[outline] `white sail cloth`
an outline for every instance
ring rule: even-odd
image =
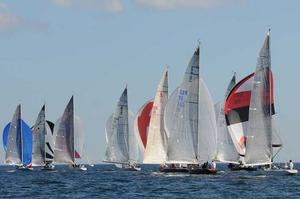
[[[166,131],[168,140],[167,159],[167,163],[179,163],[196,164],[209,161],[215,156],[216,150],[216,126],[214,106],[210,95],[206,86],[203,80],[199,78],[199,48],[197,48],[187,67],[182,84],[173,92],[168,101],[165,108],[165,114],[164,118]]]
[[[145,150],[143,163],[158,164],[163,164],[166,160],[167,146],[166,148],[167,143],[167,139],[165,130],[164,125],[164,111],[165,107],[168,97],[168,70],[166,69],[163,74],[157,89],[151,113],[150,120],[149,128],[148,132],[146,149]]]
[[[116,111],[111,115],[107,121],[106,128],[106,136],[107,146],[105,156],[105,161],[115,163],[128,163],[139,162],[139,149],[138,145],[137,136],[133,129],[133,116],[128,109],[127,87],[123,92],[117,104]]]

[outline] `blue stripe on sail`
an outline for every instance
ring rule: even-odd
[[[7,144],[9,132],[10,124],[12,123],[8,123],[5,127],[3,131],[2,141],[4,150],[5,152],[7,149]]]
[[[28,165],[31,164],[32,160],[32,131],[30,127],[22,120],[22,136],[23,142],[22,151],[21,155],[22,153],[23,159],[22,157],[23,163],[24,165]]]

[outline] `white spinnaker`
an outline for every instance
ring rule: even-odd
[[[147,139],[147,143],[144,155],[143,163],[158,164],[163,164],[166,160],[167,146],[167,141],[166,134],[164,126],[164,111],[165,107],[168,97],[168,72],[169,71],[165,70],[158,86],[155,97],[153,107],[151,113],[151,117],[150,121],[148,134]]]
[[[213,101],[209,91],[203,79],[201,78],[200,77],[199,86],[199,100],[198,133],[198,140],[199,138],[198,145],[198,162],[201,164],[205,162],[210,161],[216,157],[217,149],[217,132],[215,112]]]
[[[64,112],[61,118],[56,122],[54,130],[55,138],[54,160],[55,162],[60,163],[68,163],[75,164],[74,143],[74,108],[73,97],[72,97],[64,111]]]
[[[33,140],[32,151],[32,165],[35,166],[43,166],[45,163],[45,155],[46,157],[45,150],[45,141],[46,129],[45,110],[45,106],[43,106],[39,113],[36,121],[32,129]]]
[[[199,48],[197,48],[187,67],[182,84],[172,93],[166,105],[164,114],[164,118],[165,128],[167,136],[167,143],[168,147],[167,152],[167,163],[197,163],[198,143],[198,111],[199,89]]]
[[[17,139],[18,135],[21,135],[20,131],[21,131],[20,123],[21,119],[21,105],[18,105],[16,109],[10,125],[8,139],[8,144],[5,157],[5,163],[16,165],[22,165],[22,158],[21,160],[22,155],[19,150],[18,147],[18,143],[17,145],[18,140]]]
[[[216,117],[217,131],[217,147],[218,145],[216,160],[222,162],[238,163],[239,155],[236,150],[230,135],[229,134],[224,113],[224,103],[222,102],[218,102],[220,103],[215,104]]]
[[[260,165],[271,164],[272,155],[272,122],[271,91],[272,87],[270,79],[271,73],[270,47],[269,34],[268,34],[261,50],[257,61],[257,65],[254,77],[249,110],[249,130],[246,143],[245,164],[250,165]]]
[[[106,152],[105,157],[105,161],[109,162],[120,163],[126,163],[130,160],[129,153],[129,149],[128,145],[129,141],[129,136],[128,113],[128,106],[127,91],[127,87],[122,94],[117,104],[117,106],[116,110],[110,118],[108,119],[106,128],[107,144]]]

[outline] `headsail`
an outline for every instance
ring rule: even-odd
[[[260,51],[254,76],[250,105],[249,112],[249,131],[247,134],[246,146],[245,163],[251,165],[263,165],[271,163],[272,155],[272,131],[273,127],[272,122],[272,115],[274,112],[273,81],[271,69],[270,44],[270,38],[269,34],[268,34]]]
[[[149,130],[147,138],[147,143],[144,155],[144,159],[143,162],[146,163],[156,164],[160,164],[166,161],[166,156],[167,150],[166,146],[167,142],[166,133],[164,127],[164,111],[165,107],[168,97],[168,71],[167,68],[164,72],[157,89],[152,110],[151,112]]]
[[[199,90],[199,46],[194,53],[188,65],[187,69],[185,73],[184,79],[180,86],[173,92],[168,101],[165,108],[164,118],[165,128],[168,140],[167,158],[167,162],[197,163],[198,143],[198,112]]]
[[[220,161],[221,162],[226,162],[237,163],[239,159],[239,156],[237,151],[235,147],[234,146],[233,142],[228,130],[225,117],[224,108],[224,102],[220,102],[216,104],[215,105],[216,114],[217,132],[217,145],[218,147],[216,160]],[[225,100],[228,95],[235,85],[236,83],[236,75],[235,72],[227,88],[225,96]]]
[[[215,112],[213,101],[209,91],[203,79],[201,78],[200,77],[199,86],[199,103],[198,126],[198,162],[201,164],[205,162],[209,161],[215,158],[217,151],[217,142],[216,144],[217,136],[217,132]]]
[[[75,159],[74,138],[74,110],[73,95],[66,107],[62,116],[57,122],[54,129],[55,135],[55,141],[54,158],[55,162],[62,163],[69,163],[73,164],[75,163]]]

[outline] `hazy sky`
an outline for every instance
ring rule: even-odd
[[[272,64],[275,81],[275,98],[279,117],[280,133],[285,147],[279,155],[279,160],[284,161],[291,158],[300,162],[299,102],[300,42],[299,10],[300,0],[277,1],[271,0],[100,0],[0,0],[0,89],[1,93],[0,108],[0,125],[1,129],[9,122],[18,103],[22,103],[23,119],[31,125],[35,122],[38,112],[46,101],[47,119],[54,121],[61,115],[71,95],[75,96],[75,111],[82,119],[86,133],[86,142],[89,159],[99,162],[103,159],[105,151],[105,125],[107,117],[114,111],[118,99],[127,82],[128,86],[129,104],[132,111],[136,112],[145,101],[153,97],[165,64],[169,64],[169,92],[171,93],[182,80],[186,66],[197,44],[198,38],[202,41],[200,64],[200,70],[216,102],[222,98],[233,71],[237,72],[239,79],[254,71],[258,52],[263,42],[267,29],[271,26],[271,42]],[[0,160],[2,163],[4,154],[1,146]]]

